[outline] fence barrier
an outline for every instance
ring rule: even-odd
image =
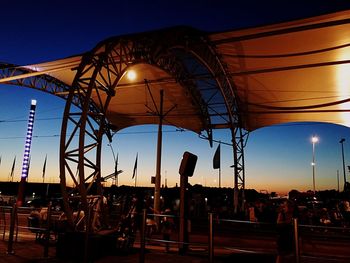
[[[264,233],[269,231],[277,237],[278,232],[273,232],[273,229],[276,229],[276,224],[227,219],[220,219],[213,213],[208,213],[207,221],[204,224],[204,229],[206,229],[208,234],[208,238],[207,242],[179,242],[179,240],[172,240],[163,238],[152,238],[146,235],[148,230],[147,222],[147,218],[156,217],[160,219],[167,217],[177,221],[177,216],[161,214],[146,214],[146,210],[142,211],[142,219],[140,231],[140,242],[139,263],[145,263],[145,249],[149,242],[156,242],[164,244],[165,246],[180,247],[184,245],[191,247],[199,246],[207,256],[210,263],[214,262],[215,254],[215,249],[223,249],[243,253],[261,253],[258,248],[246,249],[239,247],[232,247],[218,243],[218,240],[214,238],[220,235],[217,230],[225,231],[227,227],[236,231],[240,229],[255,231]],[[8,206],[0,207],[3,214],[0,220],[0,228],[3,227],[3,241],[7,235],[6,227],[9,226],[8,235],[8,239],[7,254],[15,254],[14,244],[17,240],[18,229],[26,229],[34,233],[39,233],[44,236],[43,241],[44,249],[43,254],[46,259],[49,255],[50,236],[52,229],[52,219],[55,215],[52,213],[51,204],[47,208],[47,217],[46,224],[37,226],[33,225],[23,226],[18,226],[18,217],[19,211],[29,215],[29,211],[33,210],[33,208],[21,207],[17,207],[15,203],[12,207]],[[317,238],[321,235],[328,235],[331,233],[345,233],[344,237],[350,240],[350,228],[338,227],[299,224],[298,219],[294,217],[292,226],[294,247],[294,258],[296,263],[301,262],[301,253],[300,240],[306,237]],[[270,254],[276,255],[276,251],[270,250]],[[10,224],[7,224],[6,218],[10,218]],[[174,232],[174,236],[178,235]],[[243,233],[241,232],[233,232],[236,233]],[[160,231],[158,228],[158,235]]]

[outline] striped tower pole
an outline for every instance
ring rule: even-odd
[[[25,184],[28,176],[29,160],[31,146],[33,130],[34,119],[36,106],[36,100],[32,100],[31,103],[29,116],[27,129],[27,133],[25,143],[24,155],[23,160],[21,178],[18,191],[17,204],[18,207],[22,206],[24,201],[24,196]]]

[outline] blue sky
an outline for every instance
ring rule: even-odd
[[[23,65],[53,60],[85,52],[93,48],[97,43],[110,36],[139,32],[179,25],[188,25],[205,31],[220,31],[266,24],[314,15],[346,8],[350,8],[348,1],[245,1],[241,4],[234,1],[143,1],[124,1],[5,1],[2,5],[2,34],[0,44],[0,61]],[[350,165],[350,133],[348,128],[327,124],[312,124],[308,123],[269,127],[255,131],[250,134],[245,154],[246,162],[246,188],[282,192],[286,192],[291,189],[307,190],[312,188],[312,152],[311,137],[314,133],[320,137],[320,141],[316,146],[316,189],[337,189],[337,169],[343,186],[343,176],[339,138],[345,138],[345,151],[346,163]],[[65,102],[61,99],[48,94],[20,87],[0,85],[1,110],[0,121],[0,153],[2,160],[0,167],[0,180],[8,180],[14,156],[17,156],[15,176],[19,181],[30,102],[34,97],[38,101],[31,156],[32,160],[29,181],[41,181],[42,168],[46,153],[48,156],[47,181],[58,182],[58,159],[60,126]],[[218,185],[218,171],[212,169],[212,158],[217,145],[210,149],[208,142],[191,132],[177,132],[174,127],[165,127],[163,147],[162,183],[166,177],[170,187],[178,181],[178,169],[183,152],[188,151],[198,155],[198,163],[191,184],[200,183],[204,185]],[[120,184],[134,184],[131,178],[136,153],[139,153],[138,185],[149,185],[150,177],[155,174],[157,126],[141,126],[123,130],[115,136],[112,145],[115,153],[119,153],[120,169],[124,170],[120,178]],[[232,147],[222,145],[222,186],[233,187],[232,164]],[[103,146],[103,174],[110,174],[113,170],[113,157],[106,139]],[[214,131],[214,139],[230,143],[230,131]]]

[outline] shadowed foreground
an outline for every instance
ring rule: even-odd
[[[82,262],[82,261],[62,259],[56,258],[56,249],[53,245],[49,250],[49,257],[44,259],[43,254],[44,249],[42,245],[37,242],[30,240],[23,240],[15,243],[14,247],[15,253],[11,255],[7,254],[7,241],[0,241],[0,262],[13,263],[32,263],[36,262],[41,263],[61,263],[65,262],[67,263]],[[184,256],[178,254],[174,251],[167,253],[160,252],[159,248],[146,249],[145,260],[146,263],[150,262],[165,263],[175,262],[188,263],[207,263],[209,260],[206,254],[191,252]],[[275,255],[259,253],[250,254],[244,253],[231,253],[233,254],[217,255],[216,254],[214,262],[220,263],[237,262],[247,262],[274,263],[276,259]],[[135,248],[127,254],[113,254],[95,260],[92,262],[101,263],[106,263],[117,262],[124,263],[139,262],[139,252],[138,248]],[[302,257],[302,262],[313,263],[348,262],[345,260],[336,259],[321,257],[323,258],[318,258],[306,257]],[[293,258],[289,258],[289,262],[294,262]]]

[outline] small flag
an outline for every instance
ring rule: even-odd
[[[137,172],[137,167],[138,157],[138,153],[137,153],[134,166],[132,180],[134,178]]]
[[[14,172],[16,160],[16,156],[15,155],[14,159],[11,171],[10,177],[13,179]]]
[[[42,177],[44,180],[45,176],[46,169],[47,157],[47,153],[45,159],[43,166],[43,172]]]
[[[219,144],[214,155],[213,160],[213,169],[219,169],[220,167],[220,145],[222,144]]]
[[[115,177],[117,177],[118,173],[118,152],[117,155],[115,162],[115,171],[114,174],[115,172]]]

